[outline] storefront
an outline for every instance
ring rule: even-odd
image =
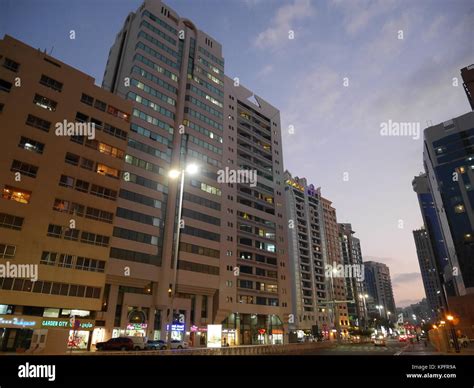
[[[229,345],[234,344],[234,345],[281,344],[284,342],[284,331],[283,324],[277,315],[267,315],[249,314],[231,313],[222,323],[223,329],[223,333],[227,333],[226,339]]]
[[[8,315],[0,315],[0,351],[7,351],[5,352],[17,351],[21,352],[29,349],[34,329],[39,327],[41,318],[37,317],[32,317]]]
[[[171,340],[176,340],[183,341],[185,336],[185,325],[183,324],[175,324],[171,325]],[[170,329],[170,325],[166,325],[166,330],[168,333]]]
[[[199,327],[195,325],[193,325],[190,330],[189,338],[189,342],[191,347],[205,347],[207,343],[207,327]]]

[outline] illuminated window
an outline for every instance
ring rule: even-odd
[[[57,102],[54,101],[46,97],[37,94],[36,93],[34,98],[33,103],[42,108],[50,111],[54,111],[56,110]]]
[[[122,111],[112,106],[109,106],[107,112],[112,115],[122,119],[126,121],[129,121],[129,115]]]
[[[458,169],[458,173],[459,172],[462,174],[464,174],[466,171],[464,166],[460,166]]]
[[[5,186],[3,190],[2,197],[5,199],[12,200],[17,202],[24,203],[26,204],[30,202],[31,192],[17,188],[9,186]]]
[[[455,213],[463,213],[465,212],[465,208],[463,204],[459,204],[454,207]]]
[[[119,176],[119,170],[112,168],[103,164],[98,163],[97,166],[96,172],[99,174],[109,176],[116,178],[120,177]]]

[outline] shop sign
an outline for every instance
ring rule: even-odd
[[[172,325],[171,326],[171,331],[184,332],[185,330],[185,325],[183,324],[174,324]],[[166,328],[166,330],[169,330],[169,325],[167,325]]]
[[[7,328],[34,328],[37,326],[38,322],[35,318],[29,317],[22,318],[21,316],[5,315],[4,316],[0,316],[0,327]]]
[[[41,325],[44,328],[59,328],[70,329],[72,328],[76,330],[91,330],[95,327],[93,321],[85,320],[80,320],[76,318],[73,323],[71,319],[43,319]]]
[[[127,326],[127,330],[146,330],[147,328],[147,323],[129,323]]]

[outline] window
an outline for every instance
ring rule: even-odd
[[[104,102],[97,99],[95,102],[94,106],[95,108],[104,112],[106,111],[106,106],[108,105]]]
[[[22,203],[27,204],[30,202],[31,192],[26,190],[21,189],[10,186],[5,186],[2,193],[2,198],[9,200],[11,200]]]
[[[68,268],[72,268],[73,260],[74,256],[72,255],[66,254],[62,254],[59,256],[59,260],[58,265],[60,267]]]
[[[112,106],[109,106],[107,110],[108,113],[110,114],[126,121],[129,121],[129,115],[122,111]]]
[[[40,81],[41,84],[54,90],[60,92],[62,91],[63,84],[62,83],[51,78],[45,75],[42,75]]]
[[[71,153],[67,152],[65,156],[65,162],[72,165],[77,166],[79,162],[80,158],[79,155],[78,155]]]
[[[26,137],[21,136],[20,142],[19,142],[18,146],[23,149],[41,154],[43,153],[44,149],[44,144]]]
[[[104,132],[123,140],[126,140],[127,136],[127,132],[108,124],[104,124]]]
[[[10,92],[12,85],[12,83],[2,79],[0,79],[0,91],[4,91],[8,93]]]
[[[16,246],[13,245],[3,244],[0,243],[0,258],[11,258],[15,256],[16,250]]]
[[[98,163],[97,165],[96,172],[101,175],[105,175],[110,177],[119,178],[119,170],[116,169],[105,165],[103,164]]]
[[[81,100],[82,103],[92,106],[94,101],[93,97],[90,96],[84,93],[82,93]]]
[[[97,234],[86,232],[82,232],[81,238],[81,242],[89,244],[107,247],[109,243],[109,237]]]
[[[4,213],[0,213],[0,227],[12,229],[17,230],[21,230],[23,224],[24,218],[19,217],[12,215]]]
[[[78,179],[77,178],[75,186],[75,190],[82,192],[86,192],[87,193],[89,189],[89,182]]]
[[[38,167],[16,160],[15,159],[12,163],[11,170],[9,171],[16,172],[20,172],[20,173],[33,178],[36,178]]]
[[[48,265],[52,265],[53,267],[56,263],[57,255],[57,253],[53,252],[43,251],[42,254],[40,262],[40,264]]]
[[[96,195],[96,196],[105,198],[111,200],[115,200],[117,196],[117,192],[114,190],[109,189],[98,185],[93,184],[90,192],[92,195]]]
[[[88,170],[92,171],[94,168],[94,161],[88,159],[83,157],[81,160],[81,167],[87,170]]]
[[[78,241],[79,235],[79,230],[75,229],[71,229],[69,228],[65,230],[64,239],[67,240],[74,241]]]
[[[20,64],[6,57],[5,58],[3,63],[3,67],[4,67],[7,69],[16,73],[18,72],[20,65]]]
[[[51,126],[51,122],[42,119],[33,115],[29,114],[27,118],[26,123],[28,125],[42,130],[48,133]]]
[[[86,215],[86,219],[87,218],[93,219],[109,223],[112,223],[113,219],[113,213],[90,207],[87,207]]]
[[[57,102],[46,97],[42,96],[36,93],[34,98],[33,103],[42,108],[50,111],[54,111],[56,110]]]
[[[62,175],[61,175],[59,183],[59,185],[63,187],[72,188],[74,184],[74,178],[70,176]]]
[[[58,238],[61,238],[62,236],[62,226],[53,224],[49,224],[47,234],[47,236]]]

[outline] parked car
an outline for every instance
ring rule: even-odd
[[[173,349],[184,349],[188,348],[188,343],[183,341],[177,340],[172,340],[170,344],[170,348]]]
[[[405,335],[400,335],[398,339],[400,343],[401,342],[407,342],[407,336]]]
[[[130,336],[126,338],[130,338],[133,342],[133,350],[144,350],[146,347],[147,342],[147,338],[146,337],[134,336]]]
[[[470,339],[465,335],[461,335],[461,336],[457,338],[459,346],[464,347],[468,347],[470,343]],[[454,343],[452,339],[450,339],[450,342],[451,346],[454,346]]]
[[[161,340],[148,340],[146,344],[146,349],[153,350],[163,350],[167,349],[167,345],[165,341]]]
[[[112,338],[107,341],[104,342],[100,342],[96,343],[96,348],[98,351],[105,350],[123,350],[121,351],[129,350],[133,350],[134,346],[133,340],[127,337],[118,337],[116,338]]]

